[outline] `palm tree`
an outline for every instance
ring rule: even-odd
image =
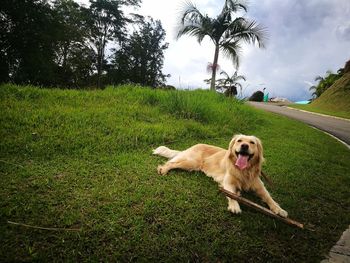
[[[315,79],[315,81],[318,81],[318,84],[310,87],[309,90],[314,92],[311,94],[316,98],[317,98],[324,92],[333,85],[333,83],[337,80],[342,76],[342,71],[338,72],[338,74],[335,74],[331,71],[329,69],[326,73],[325,77],[319,76],[318,75]]]
[[[217,80],[218,85],[217,89],[224,89],[224,94],[230,97],[237,95],[237,88],[238,86],[241,90],[242,88],[241,82],[240,84],[239,81],[242,80],[246,81],[246,80],[245,76],[241,75],[238,75],[238,71],[235,71],[233,75],[231,76],[230,76],[224,71],[223,71],[219,74],[224,76],[225,77]]]
[[[312,94],[313,99],[317,98],[318,97],[317,93],[318,94],[317,90],[317,86],[313,85],[314,86],[310,86],[309,91],[313,91]]]
[[[256,44],[260,47],[264,47],[265,29],[252,20],[242,17],[236,17],[235,13],[241,10],[247,12],[247,6],[240,1],[242,0],[225,0],[225,3],[221,12],[216,18],[211,18],[207,15],[202,14],[192,2],[185,2],[183,10],[181,13],[181,19],[177,35],[177,39],[184,35],[195,36],[200,44],[206,35],[212,40],[215,46],[214,58],[212,65],[212,76],[210,89],[215,91],[215,83],[219,52],[222,51],[224,55],[231,59],[237,67],[239,63],[239,54],[242,42]]]

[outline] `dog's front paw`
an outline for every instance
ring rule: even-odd
[[[287,218],[288,216],[288,212],[283,209],[280,209],[278,212],[278,214],[282,217]]]
[[[272,207],[271,209],[275,214],[280,215],[280,216],[285,218],[288,217],[288,212],[286,211],[280,207],[278,206],[274,206],[276,207]]]
[[[157,171],[159,175],[163,175],[167,174],[168,171],[167,170],[164,166],[160,165],[157,167]]]
[[[233,202],[235,203],[230,203],[228,207],[228,210],[234,214],[240,214],[242,212],[238,203],[239,202]]]

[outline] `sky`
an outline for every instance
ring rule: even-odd
[[[350,0],[250,0],[248,4],[248,12],[242,15],[255,20],[267,29],[268,37],[266,48],[262,49],[252,45],[244,44],[241,51],[238,73],[245,76],[247,80],[243,84],[243,96],[249,96],[255,91],[265,88],[270,97],[285,97],[292,101],[311,99],[310,86],[315,84],[314,78],[319,75],[324,76],[327,70],[335,72],[344,65],[346,61],[350,59]],[[211,77],[207,70],[207,64],[213,60],[214,52],[214,45],[207,37],[200,45],[194,37],[184,36],[176,40],[176,26],[184,0],[143,0],[140,8],[134,12],[160,20],[166,32],[166,41],[170,44],[164,55],[164,62],[163,73],[172,75],[166,83],[181,89],[210,88],[203,80]],[[222,8],[224,0],[191,0],[203,14],[207,14],[211,17],[216,17]],[[221,69],[232,75],[236,70],[230,60],[220,56],[218,63]],[[87,0],[81,0],[78,2],[87,2]]]

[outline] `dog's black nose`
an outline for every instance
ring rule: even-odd
[[[248,150],[249,146],[248,144],[242,144],[241,146],[241,150],[246,151]]]

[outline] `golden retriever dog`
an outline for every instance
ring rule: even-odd
[[[235,135],[229,144],[228,150],[218,147],[205,144],[197,144],[183,151],[172,150],[164,146],[159,147],[153,151],[153,153],[170,159],[163,165],[158,166],[158,173],[162,175],[166,174],[172,169],[181,169],[189,171],[201,171],[208,176],[213,178],[220,186],[227,190],[238,194],[242,191],[252,190],[265,202],[274,213],[286,218],[289,214],[280,207],[278,203],[273,200],[260,178],[262,166],[264,160],[263,153],[263,148],[260,140],[256,136]],[[228,198],[228,210],[234,213],[242,213],[238,201]]]

